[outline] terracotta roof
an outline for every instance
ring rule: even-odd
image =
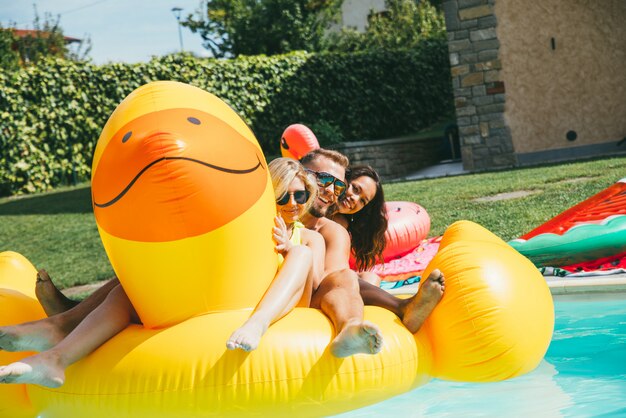
[[[13,29],[14,34],[20,38],[28,36],[36,37],[38,35],[44,36],[44,37],[48,35],[48,33],[43,31],[23,29]],[[72,37],[64,36],[64,42],[69,43],[82,42],[82,39]]]

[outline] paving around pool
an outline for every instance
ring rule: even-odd
[[[622,292],[626,292],[626,273],[616,273],[610,274],[584,276],[566,277],[546,276],[546,281],[553,296],[571,294],[605,293]],[[400,295],[415,294],[418,289],[418,282],[402,287],[388,290],[390,294]]]

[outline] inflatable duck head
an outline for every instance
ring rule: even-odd
[[[104,246],[115,271],[146,327],[162,327],[205,312],[254,307],[273,278],[277,264],[271,241],[274,207],[272,186],[263,154],[252,132],[245,123],[229,106],[212,94],[186,84],[162,81],[147,84],[132,92],[114,111],[103,130],[96,147],[92,170],[92,197],[95,217]]]

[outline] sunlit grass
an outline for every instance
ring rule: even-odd
[[[60,189],[54,192],[16,198],[0,198],[0,251],[9,250],[19,252],[29,259],[38,268],[45,268],[61,287],[66,287],[90,283],[110,277],[114,274],[101,244],[91,206],[90,188],[87,184],[76,187]]]
[[[424,207],[431,217],[431,235],[441,235],[447,226],[457,220],[465,219],[474,221],[484,226],[505,240],[516,238],[531,230],[572,206],[604,189],[622,178],[626,177],[626,157],[583,162],[460,176],[385,185],[386,200],[405,200],[417,202]],[[524,197],[503,200],[487,201],[478,201],[474,199],[516,191],[529,191],[534,193]]]

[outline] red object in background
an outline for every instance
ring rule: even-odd
[[[626,252],[613,256],[602,258],[592,261],[574,264],[560,267],[561,269],[566,270],[572,273],[599,271],[605,271],[619,269],[626,269]]]
[[[390,282],[396,282],[406,280],[415,276],[421,276],[423,272],[434,257],[438,251],[440,242],[443,237],[439,236],[434,238],[425,239],[415,248],[410,252],[401,257],[392,259],[382,264],[376,264],[372,270],[372,272],[380,276],[383,281]]]
[[[300,124],[294,124],[287,127],[281,136],[280,147],[282,156],[299,160],[310,151],[320,148],[319,143],[314,133],[307,126]]]
[[[425,209],[418,204],[411,202],[397,201],[385,202],[385,207],[388,219],[388,226],[385,234],[386,244],[383,254],[383,258],[385,262],[400,258],[416,249],[428,235],[430,231],[430,218]],[[355,260],[351,254],[350,262],[351,269],[355,267]]]
[[[49,37],[50,33],[45,31],[25,29],[13,29],[13,32],[16,37],[21,38],[29,37],[36,38],[40,37],[45,38]],[[64,41],[66,44],[75,43],[80,43],[83,41],[78,38],[63,36]]]
[[[599,223],[611,216],[618,215],[626,215],[626,178],[620,180],[615,184],[565,211],[521,237],[521,239],[527,240],[540,234],[549,233],[561,235],[567,231],[572,227],[580,224]]]
[[[388,227],[385,235],[386,241],[386,245],[383,254],[383,259],[386,261],[400,257],[412,251],[423,240],[427,237],[430,230],[430,218],[425,209],[416,203],[410,202],[393,201],[385,203],[388,219]]]

